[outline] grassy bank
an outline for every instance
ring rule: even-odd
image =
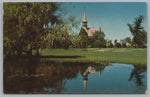
[[[104,62],[102,61],[113,62],[125,63],[134,64],[147,64],[147,49],[137,48],[81,48],[83,49],[77,48],[71,48],[67,50],[61,49],[45,49],[41,51],[40,52],[42,56],[46,56],[42,58],[47,60],[62,61],[72,61],[85,62],[89,61],[92,62]]]

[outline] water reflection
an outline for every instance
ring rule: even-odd
[[[143,86],[142,78],[144,78],[144,74],[141,74],[146,71],[146,66],[142,66],[134,65],[134,69],[132,70],[129,80],[128,78],[129,81],[134,80],[138,86]]]
[[[64,92],[61,91],[67,90],[65,87],[67,80],[62,81],[64,80],[60,80],[57,84],[57,86],[53,88],[48,87],[44,87],[43,89],[45,92],[54,93],[58,93],[56,94],[60,93],[59,94]]]
[[[4,93],[34,93],[38,94],[45,93],[57,93],[55,94],[62,93],[73,93],[75,87],[76,85],[77,88],[78,84],[84,84],[82,85],[84,86],[79,89],[80,93],[82,93],[82,88],[86,91],[87,91],[87,84],[88,86],[89,84],[88,89],[92,88],[90,85],[90,80],[91,80],[89,76],[91,74],[97,77],[101,77],[96,75],[97,73],[102,76],[104,71],[104,75],[107,70],[105,72],[105,68],[109,66],[109,64],[103,64],[87,62],[58,62],[52,61],[40,60],[40,58],[36,56],[32,57],[27,57],[23,56],[25,57],[10,57],[6,59],[4,59]],[[128,78],[129,81],[136,79],[135,83],[138,85],[143,85],[142,79],[144,78],[143,72],[146,72],[146,67],[141,67],[141,65],[134,65],[134,68]],[[75,80],[80,81],[82,80],[82,83],[75,84],[68,84]],[[96,78],[94,82],[100,84]],[[103,88],[107,88],[104,86],[99,87],[101,88],[96,88],[98,89]],[[124,75],[119,74],[123,77]],[[109,83],[105,83],[106,85]],[[88,93],[90,93],[89,92],[85,92]],[[97,92],[100,93],[102,92]]]
[[[100,65],[95,65],[91,66],[91,64],[85,71],[83,74],[83,81],[85,92],[87,91],[87,86],[88,78],[88,74],[93,74],[97,72],[95,71],[98,71],[100,75],[103,69],[104,71],[105,66],[104,65],[98,66]]]
[[[96,71],[94,67],[90,66],[89,66],[83,74],[84,75],[83,78],[84,76],[83,80],[85,91],[87,90],[87,86],[88,76],[89,73],[95,73]]]
[[[95,73],[96,71],[96,69],[94,67],[90,66],[89,66],[83,74],[85,76],[89,73]]]

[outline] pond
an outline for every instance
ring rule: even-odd
[[[104,64],[88,62],[66,62],[54,61],[42,60],[35,58],[10,58],[4,60],[4,93],[19,94],[73,94],[124,94],[129,93],[133,94],[134,93],[139,94],[144,93],[147,89],[147,69],[145,65],[135,65],[131,64],[115,63]]]

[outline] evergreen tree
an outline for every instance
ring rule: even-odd
[[[141,47],[146,45],[147,41],[147,32],[145,31],[143,26],[142,25],[144,17],[142,16],[137,17],[139,18],[135,18],[135,20],[133,24],[128,24],[131,34],[132,32],[133,38],[133,40],[132,38],[134,45],[135,43],[135,47]]]

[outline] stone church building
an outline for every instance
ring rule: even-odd
[[[82,28],[87,32],[88,36],[93,36],[96,31],[95,28],[91,27],[93,28],[89,28],[87,25],[88,21],[87,23],[86,14],[86,12],[84,10],[84,15],[82,23]],[[101,27],[99,27],[98,29],[99,33],[101,31]]]

